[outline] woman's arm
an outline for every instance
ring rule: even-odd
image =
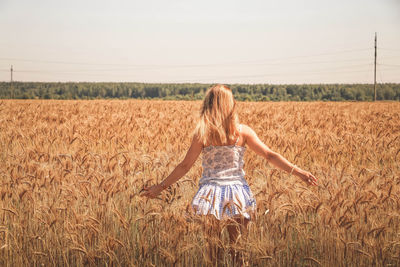
[[[282,156],[280,154],[273,151],[269,148],[259,139],[257,135],[249,126],[243,125],[243,133],[245,141],[252,150],[258,154],[262,156],[268,161],[272,163],[275,166],[287,172],[292,173],[300,178],[304,181],[312,185],[317,185],[317,180],[311,173],[307,172],[292,164]]]
[[[145,191],[142,195],[150,198],[154,198],[165,189],[169,186],[177,181],[187,173],[193,165],[195,161],[196,161],[202,150],[203,146],[199,139],[194,136],[190,147],[185,157],[181,163],[180,162],[167,178],[159,184],[152,186],[148,188],[144,188]]]

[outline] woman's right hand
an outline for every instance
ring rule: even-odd
[[[317,186],[317,178],[309,172],[303,170],[299,170],[298,173],[299,178],[301,179],[310,185],[314,185]]]

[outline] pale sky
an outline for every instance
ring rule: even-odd
[[[10,81],[10,65],[14,68],[13,78],[17,81],[41,81],[56,82],[60,81],[133,82],[270,83],[276,84],[301,83],[373,83],[374,43],[374,33],[378,33],[378,61],[377,82],[400,82],[400,0],[281,0],[277,1],[257,0],[204,0],[200,1],[184,0],[75,1],[45,0],[0,0],[0,81]]]

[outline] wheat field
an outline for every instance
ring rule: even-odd
[[[164,179],[183,158],[190,143],[201,102],[128,100],[61,101],[49,100],[38,100],[24,101],[11,100],[0,102],[0,266],[212,266],[206,252],[207,241],[216,243],[222,256],[217,266],[233,266],[225,226],[219,238],[207,236],[207,222],[190,216],[188,206],[197,189],[201,171],[201,157],[183,178],[162,193],[160,199],[147,200],[138,195],[144,185],[151,185]],[[235,246],[250,266],[400,266],[400,102],[356,103],[306,102],[267,102],[259,103],[239,102],[238,107],[240,122],[250,126],[269,147],[300,167],[313,173],[319,180],[319,187],[309,187],[299,179],[276,168],[250,150],[245,151],[245,164],[246,178],[257,200],[257,217],[250,223],[248,234],[241,237]]]

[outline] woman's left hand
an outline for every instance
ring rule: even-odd
[[[154,185],[148,188],[144,188],[143,190],[145,191],[140,195],[150,198],[155,198],[160,194],[163,189],[161,185],[159,184],[155,185]]]

